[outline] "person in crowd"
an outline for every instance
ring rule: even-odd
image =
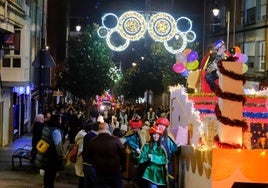
[[[31,163],[34,163],[36,157],[37,151],[36,146],[38,142],[41,138],[42,134],[42,131],[44,127],[44,115],[42,114],[37,114],[35,118],[35,121],[32,128],[32,142],[31,159]]]
[[[146,164],[146,167],[143,174],[142,173],[142,178],[146,180],[148,182],[148,186],[146,187],[151,188],[164,187],[167,185],[166,176],[167,178],[166,169],[166,165],[168,162],[167,154],[165,150],[161,145],[161,138],[163,134],[163,132],[162,128],[154,125],[149,130],[149,132],[151,136],[151,138],[149,142],[145,144],[141,151],[138,159],[139,163],[144,164]]]
[[[84,181],[84,188],[93,187],[95,186],[96,174],[95,169],[92,164],[92,163],[89,158],[89,154],[87,150],[88,150],[88,145],[89,141],[96,137],[98,133],[97,134],[99,122],[95,121],[95,124],[93,121],[89,123],[90,131],[84,136],[83,141],[83,153],[82,151],[83,163]]]
[[[125,146],[128,151],[130,150],[130,157],[127,158],[129,159],[127,162],[128,169],[128,173],[123,175],[127,178],[132,178],[132,182],[137,185],[140,186],[143,184],[142,181],[139,171],[141,166],[139,168],[138,161],[138,157],[140,153],[140,148],[144,145],[146,141],[144,141],[144,140],[140,134],[141,129],[143,125],[143,123],[139,116],[136,116],[131,119],[128,124],[130,128],[130,129],[121,139],[122,142]]]
[[[79,178],[79,183],[78,188],[83,188],[84,186],[84,180],[83,163],[82,153],[83,151],[83,144],[84,136],[88,133],[85,131],[89,129],[85,127],[88,125],[86,123],[83,128],[79,131],[75,137],[75,144],[79,145],[78,146],[77,158],[75,165],[75,172],[76,174]]]
[[[68,132],[68,136],[70,144],[74,144],[74,140],[76,135],[78,132],[78,125],[79,123],[77,115],[79,113],[73,108],[75,107],[69,107],[68,109],[67,120],[68,118],[67,122]]]
[[[119,138],[121,138],[126,134],[128,130],[128,126],[124,125],[120,125],[122,126],[119,128],[115,128],[113,131],[113,135]]]
[[[207,71],[206,72],[205,78],[210,87],[211,90],[214,91],[217,85],[215,82],[219,77],[218,76],[218,69],[217,65],[218,61],[222,60],[222,59],[226,58],[226,53],[225,55],[226,49],[225,44],[223,40],[218,40],[213,44],[214,52],[212,52],[206,64],[205,64],[203,69]]]
[[[60,129],[59,128],[59,118],[58,114],[52,113],[51,117],[45,125],[43,129],[41,139],[45,140],[49,145],[49,146],[45,152],[46,153],[42,153],[38,152],[36,156],[35,164],[38,168],[43,169],[45,170],[43,179],[44,187],[45,188],[54,188],[54,184],[57,172],[63,170],[64,168],[64,158],[63,145],[62,141],[63,139],[63,135]]]
[[[111,110],[106,106],[105,105],[104,109],[101,114],[103,117],[105,122],[109,124],[111,123],[111,117],[112,119]]]
[[[117,128],[120,128],[120,124],[116,116],[116,113],[114,113],[111,118],[112,118],[111,123],[112,128],[113,130]]]
[[[152,107],[148,109],[150,110],[147,112],[146,120],[149,121],[151,126],[153,125],[156,118],[156,116],[155,112]]]
[[[179,145],[176,144],[175,139],[174,139],[172,134],[169,133],[168,128],[170,124],[169,120],[168,119],[164,117],[161,117],[157,119],[155,124],[163,130],[163,135],[161,138],[161,144],[164,148],[166,151],[168,159],[168,167],[167,171],[169,180],[167,183],[169,188],[174,188],[176,185],[178,173],[178,168],[177,170],[178,164],[176,164],[178,160],[176,157],[178,157],[179,149]]]
[[[117,119],[119,122],[119,127],[123,125],[128,125],[128,116],[127,111],[125,106],[122,106],[117,112]]]
[[[122,177],[122,173],[125,169],[126,159],[126,151],[124,146],[121,142],[117,137],[111,135],[109,131],[109,127],[107,123],[104,122],[99,124],[98,135],[88,143],[87,152],[89,159],[90,163],[95,167],[96,173],[96,183],[95,188],[123,188]]]

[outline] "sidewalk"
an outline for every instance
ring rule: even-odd
[[[3,188],[39,188],[43,187],[43,176],[40,175],[39,170],[34,168],[32,164],[27,161],[22,159],[22,167],[19,167],[19,162],[15,158],[15,170],[12,170],[12,161],[11,163],[12,154],[15,150],[24,146],[27,145],[31,146],[31,134],[27,134],[22,137],[16,140],[11,144],[5,147],[0,148],[0,187]],[[60,172],[59,176],[57,176],[55,183],[55,187],[60,188],[78,188],[78,178],[75,174],[74,169],[74,164],[69,164],[71,165],[65,166],[64,172]]]
[[[15,158],[15,170],[12,170],[12,154],[16,149],[24,147],[26,145],[31,146],[31,139],[32,137],[30,133],[29,133],[16,140],[11,144],[5,147],[0,148],[0,188],[43,188],[43,176],[40,175],[39,170],[34,168],[32,164],[27,161],[22,159],[22,167],[19,167],[19,162]],[[64,171],[60,172],[56,179],[55,184],[55,188],[78,188],[78,177],[75,175],[74,164],[70,163],[70,164],[66,165]],[[127,181],[123,181],[124,187],[127,188],[133,187],[131,183]]]

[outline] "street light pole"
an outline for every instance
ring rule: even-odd
[[[230,11],[226,11],[226,15],[227,27],[227,33],[226,46],[228,50],[229,48],[229,42],[230,28]]]

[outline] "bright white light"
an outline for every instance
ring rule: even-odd
[[[79,25],[76,26],[76,30],[78,33],[81,29],[81,26]]]
[[[117,29],[114,29],[110,30],[107,34],[106,41],[109,48],[115,51],[122,51],[126,49],[129,45],[130,41],[126,39],[125,40],[125,44],[117,46],[116,47],[113,43],[112,45],[111,36],[114,32],[118,32],[118,31]]]
[[[115,14],[111,13],[109,13],[105,14],[102,18],[102,25],[108,29],[113,29],[118,27],[118,18]],[[106,19],[108,19],[108,17],[114,17],[116,20],[116,25],[114,27],[110,27],[105,24]]]
[[[177,19],[176,24],[177,30],[181,32],[185,33],[189,32],[192,28],[192,22],[189,18],[185,17],[181,17]],[[187,29],[184,31],[183,31],[179,29],[182,24],[185,26],[185,25],[189,25],[188,29]],[[188,24],[186,23],[185,22],[185,21],[189,23]],[[181,22],[183,23],[180,23]]]
[[[182,40],[182,42],[181,46],[170,46],[168,43],[168,41],[166,41],[163,43],[165,48],[166,48],[167,51],[173,54],[176,54],[183,51],[186,48],[187,44],[187,40],[184,34],[180,32],[178,32],[177,34],[176,32],[175,39],[178,40],[180,38],[182,38],[181,42]]]
[[[106,38],[108,33],[108,29],[106,27],[102,26],[98,28],[97,32],[99,37],[102,38]]]
[[[137,12],[133,11],[128,11],[119,17],[118,21],[119,25],[119,27],[118,27],[120,35],[124,38],[132,41],[136,41],[142,38],[144,35],[146,31],[146,21],[144,17],[144,16]]]
[[[218,8],[214,8],[212,11],[214,16],[218,16],[220,11]]]
[[[193,42],[196,38],[196,33],[194,31],[190,31],[186,33],[185,34],[187,42]]]
[[[169,14],[161,12],[153,15],[152,15],[148,23],[148,32],[153,39],[154,40],[160,42],[168,41],[169,40],[175,36],[176,29],[176,22],[174,18]]]
[[[100,38],[106,38],[107,45],[114,51],[122,51],[126,49],[129,45],[130,41],[135,41],[139,40],[144,36],[147,30],[154,41],[162,42],[168,52],[175,54],[184,50],[187,45],[187,42],[193,42],[196,38],[195,32],[191,30],[192,28],[192,22],[189,18],[185,17],[181,17],[176,20],[168,13],[160,12],[150,15],[146,14],[141,14],[140,12],[132,11],[127,11],[118,18],[115,14],[111,13],[105,14],[102,18],[102,25],[97,31]],[[125,39],[125,43],[118,46],[114,44],[111,37],[115,31],[124,39]],[[183,39],[181,46],[175,47],[169,46],[168,42],[175,37],[176,40]],[[106,23],[106,19],[111,16],[116,19],[115,27],[109,27]],[[185,26],[189,26],[185,29],[181,29],[180,26]]]

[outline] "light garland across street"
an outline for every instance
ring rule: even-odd
[[[102,18],[102,24],[97,31],[100,38],[106,38],[107,45],[113,50],[119,52],[125,50],[129,45],[131,41],[137,41],[145,37],[146,31],[154,41],[163,43],[166,50],[171,53],[174,54],[181,52],[186,48],[188,42],[192,42],[196,39],[196,35],[194,31],[192,31],[192,22],[189,18],[185,17],[181,17],[175,20],[170,14],[162,12],[154,12],[150,13],[146,12],[127,11],[118,18],[115,14],[111,13],[105,14]]]

